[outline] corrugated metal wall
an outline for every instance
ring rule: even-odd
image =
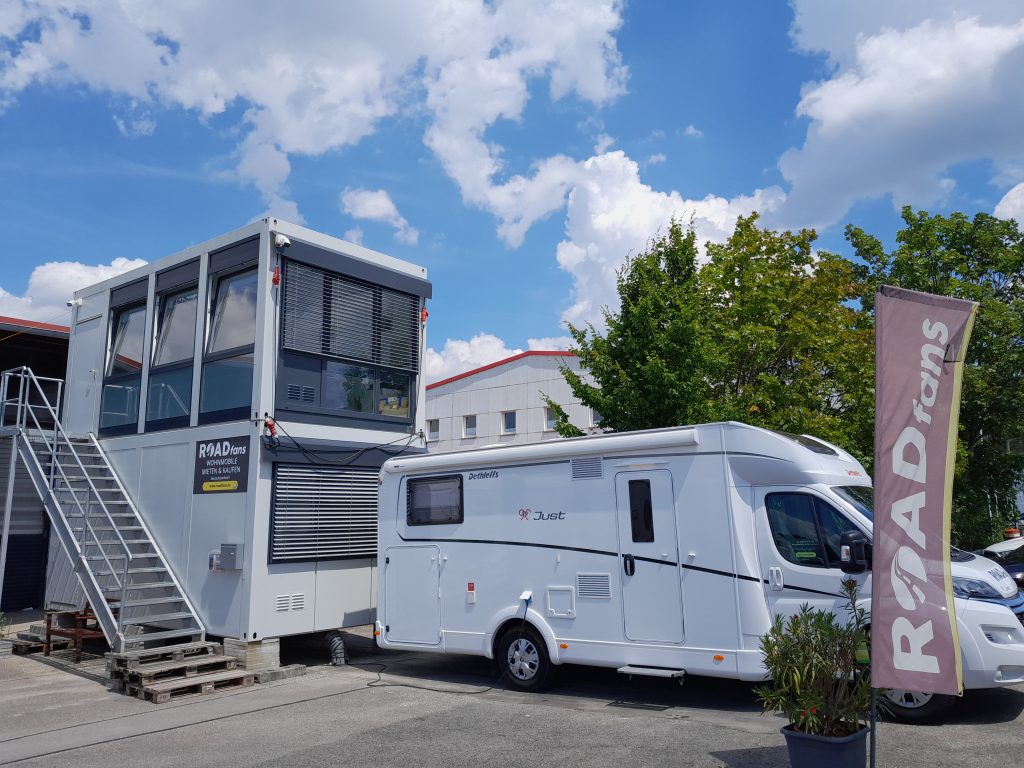
[[[15,466],[15,481],[9,542],[0,610],[9,611],[41,607],[47,547],[47,530],[44,507],[19,457]],[[0,515],[4,510],[10,458],[13,442],[11,438],[2,438],[0,442]]]

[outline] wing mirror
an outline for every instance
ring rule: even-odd
[[[858,531],[847,531],[842,534],[840,540],[840,569],[847,574],[859,574],[869,570],[871,566],[871,544],[865,535]]]

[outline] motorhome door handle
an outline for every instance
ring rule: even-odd
[[[627,576],[631,576],[635,574],[635,560],[632,554],[623,554],[623,561],[624,571]]]
[[[783,590],[784,584],[782,570],[778,567],[769,567],[769,580],[770,588],[775,591],[779,591]]]

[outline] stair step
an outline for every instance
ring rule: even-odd
[[[178,611],[169,613],[134,617],[126,617],[124,621],[125,628],[132,626],[149,626],[158,624],[164,622],[182,619],[193,619],[192,613],[188,611]]]
[[[169,630],[125,636],[124,640],[125,646],[136,646],[142,643],[173,639],[192,636],[198,636],[202,634],[200,630],[196,628],[184,628],[182,629]]]
[[[129,592],[154,589],[172,588],[176,588],[175,582],[166,581],[164,582],[151,582],[136,584],[129,584],[127,590]],[[106,593],[120,595],[121,591],[121,586],[113,585],[109,585],[100,587]]]
[[[682,678],[685,674],[685,670],[681,669],[643,666],[637,666],[627,665],[617,669],[618,672],[622,674],[668,678]]]
[[[126,601],[123,605],[124,610],[133,608],[167,604],[184,603],[184,599],[180,594],[175,596],[139,599]],[[109,603],[112,608],[121,608],[122,604],[118,599]]]

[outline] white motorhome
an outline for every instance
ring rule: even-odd
[[[541,688],[554,665],[568,663],[617,668],[621,673],[681,678],[685,673],[756,681],[766,677],[759,644],[775,613],[793,614],[802,604],[844,612],[840,541],[849,530],[871,536],[871,484],[863,467],[845,451],[812,438],[778,433],[737,423],[583,437],[553,442],[390,459],[381,467],[377,641],[382,648],[473,654],[497,659],[509,684],[524,691]],[[1024,682],[1024,601],[1002,569],[986,559],[957,552],[952,565],[959,596],[956,603],[967,688],[986,688]],[[932,718],[952,703],[952,698],[897,691],[889,704],[908,720]],[[870,595],[869,572],[855,576]]]

